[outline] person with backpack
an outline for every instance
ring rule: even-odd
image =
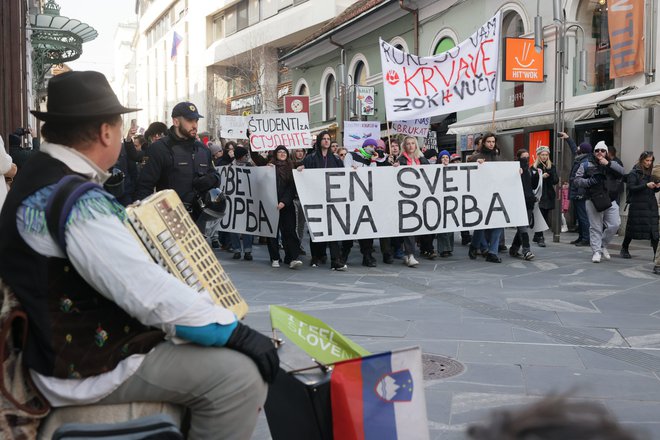
[[[212,188],[220,186],[220,177],[216,170],[209,150],[197,138],[198,120],[203,117],[198,111],[196,106],[190,102],[179,102],[172,110],[172,125],[166,135],[153,143],[149,146],[149,159],[139,175],[135,196],[137,200],[144,199],[156,190],[171,189],[175,191],[194,218],[198,213],[193,209],[196,198]]]
[[[117,161],[122,141],[122,114],[139,110],[122,106],[103,73],[90,71],[70,71],[53,77],[48,84],[47,112],[30,112],[44,122],[41,133],[46,141],[18,175],[0,215],[0,278],[14,293],[28,318],[27,340],[21,357],[36,386],[52,407],[150,401],[180,404],[191,411],[189,439],[229,438],[250,438],[267,395],[267,383],[273,382],[280,364],[273,340],[239,322],[233,313],[178,279],[152,260],[126,226],[127,214],[123,206],[101,187],[111,166]]]

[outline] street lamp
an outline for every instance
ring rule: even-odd
[[[553,0],[553,25],[555,29],[555,62],[554,117],[553,125],[554,135],[553,161],[557,169],[557,173],[561,183],[560,150],[562,146],[558,133],[564,131],[565,76],[567,71],[566,58],[566,45],[567,31],[572,28],[576,28],[582,31],[582,47],[579,51],[579,83],[586,87],[586,79],[587,55],[584,46],[585,37],[584,30],[578,23],[566,23],[561,6],[561,0]],[[542,48],[543,32],[542,18],[539,13],[540,0],[537,0],[537,15],[534,20],[534,29],[535,51],[540,52]],[[553,235],[553,242],[559,242],[561,229],[561,200],[555,200]]]

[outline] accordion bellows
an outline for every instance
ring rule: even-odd
[[[230,310],[241,320],[248,312],[248,305],[239,294],[197,226],[193,221],[176,192],[172,190],[162,190],[128,207],[127,211],[130,224],[134,232],[146,251],[156,262],[183,282],[201,293],[206,292],[210,295],[214,302]]]

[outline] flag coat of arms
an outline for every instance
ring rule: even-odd
[[[378,354],[341,362],[336,364],[331,377],[331,398],[333,429],[333,435],[336,440],[397,440],[406,439],[425,440],[429,438],[420,347],[406,349]]]

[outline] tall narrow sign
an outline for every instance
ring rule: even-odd
[[[407,120],[435,116],[486,105],[499,100],[498,74],[501,19],[499,12],[478,29],[474,34],[454,48],[435,56],[423,57],[402,51],[380,39],[381,58],[387,120]]]
[[[608,31],[610,42],[610,78],[619,78],[644,71],[644,14],[645,0],[625,0],[613,2],[607,7]]]

